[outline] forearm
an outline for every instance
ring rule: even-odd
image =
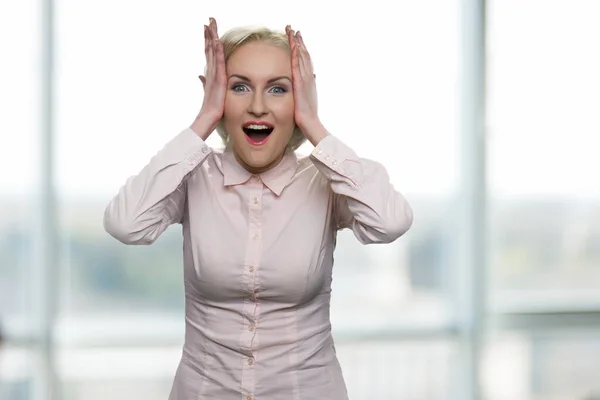
[[[322,124],[319,120],[314,120],[306,123],[301,126],[301,129],[305,136],[311,143],[315,147],[319,144],[321,140],[330,135],[330,134],[327,130]]]
[[[395,190],[391,183],[386,169],[380,164],[374,161],[358,157],[354,151],[335,137],[331,136],[324,140],[316,147],[311,156],[315,165],[327,179],[332,190],[336,196],[336,203],[335,216],[338,229],[351,228],[362,243],[385,243],[393,241],[406,232],[412,224],[413,216],[412,208],[402,194]]]
[[[190,126],[190,129],[196,133],[203,141],[206,141],[210,134],[215,130],[219,120],[219,118],[208,116],[210,115],[199,114],[194,120]]]

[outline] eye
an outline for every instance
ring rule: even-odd
[[[231,89],[236,92],[243,92],[247,90],[247,89],[244,85],[240,84],[235,84]]]
[[[280,86],[276,86],[271,89],[272,94],[273,93],[278,94],[282,94],[287,92],[287,89],[284,87]]]

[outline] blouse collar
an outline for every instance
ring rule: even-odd
[[[294,151],[287,148],[282,159],[275,167],[257,175],[266,186],[274,193],[279,196],[283,190],[291,181],[297,169],[297,157]],[[233,150],[228,147],[223,154],[223,166],[224,182],[225,186],[232,186],[246,183],[249,180],[255,175],[248,171],[242,166],[238,162],[235,157]]]

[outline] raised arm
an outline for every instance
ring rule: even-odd
[[[381,164],[374,161],[358,157],[355,152],[333,135],[327,135],[315,148],[311,155],[314,164],[327,179],[336,197],[334,213],[337,229],[350,228],[361,243],[365,244],[374,243],[389,243],[395,240],[408,231],[413,221],[413,210],[403,195],[394,189],[386,170]]]
[[[295,31],[288,24],[286,31],[292,52],[291,60],[295,106],[295,121],[306,137],[315,147],[311,155],[313,163],[327,179],[336,197],[334,213],[338,229],[350,228],[361,243],[390,243],[406,232],[412,224],[413,218],[412,209],[404,197],[394,189],[390,182],[388,174],[382,165],[370,160],[359,158],[355,152],[326,130],[319,120],[315,74],[313,72],[312,61],[301,34]]]
[[[153,157],[150,161],[138,174],[128,178],[117,194],[110,202],[106,208],[104,215],[104,228],[109,234],[125,244],[152,244],[168,226],[181,221],[184,210],[186,195],[186,179],[195,168],[203,163],[211,150],[201,138],[189,127],[181,132]]]
[[[226,89],[226,77],[224,56],[222,42],[218,38],[216,21],[211,18],[209,26],[204,26],[206,65],[206,76],[199,76],[204,88],[204,96],[201,110],[190,127],[184,130],[163,147],[137,175],[130,177],[107,206],[104,216],[104,226],[106,231],[121,242],[128,244],[152,244],[170,224],[181,222],[184,214],[186,197],[186,181],[194,169],[203,163],[212,151],[205,142],[223,115]]]

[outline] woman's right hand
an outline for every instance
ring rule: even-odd
[[[205,76],[201,75],[198,77],[202,82],[204,89],[204,96],[201,109],[194,123],[197,127],[195,131],[205,140],[214,129],[223,116],[227,82],[224,56],[223,45],[218,36],[216,19],[210,18],[209,26],[204,26],[206,65]]]

